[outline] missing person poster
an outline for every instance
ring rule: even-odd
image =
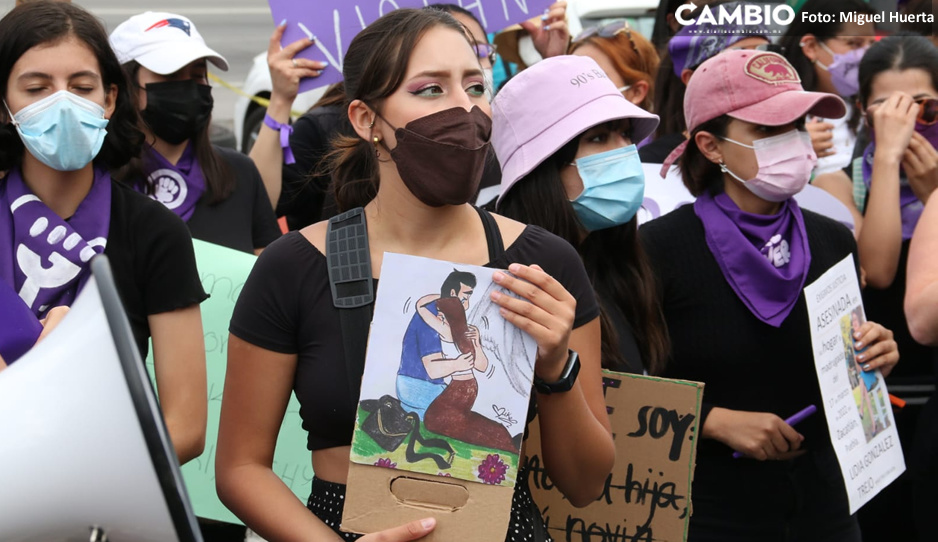
[[[905,471],[904,460],[884,378],[879,370],[868,372],[863,370],[856,356],[864,350],[856,348],[853,333],[866,321],[853,256],[849,255],[805,289],[816,368],[831,440],[839,462],[846,486],[851,514],[855,512]]]
[[[686,540],[692,511],[691,492],[699,430],[699,416],[704,388],[703,383],[620,373],[603,370],[603,379],[605,399],[616,448],[617,461],[600,497],[585,508],[575,508],[550,481],[542,458],[538,420],[530,424],[526,447],[532,495],[545,520],[549,534],[557,542],[655,541],[660,542],[681,542]]]

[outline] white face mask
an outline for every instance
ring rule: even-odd
[[[817,159],[808,132],[793,130],[780,135],[756,140],[750,146],[725,137],[720,139],[748,148],[754,149],[759,170],[754,179],[744,180],[734,173],[721,160],[720,169],[740,182],[755,195],[767,201],[780,202],[786,200],[801,191],[809,181],[811,173],[817,163]]]

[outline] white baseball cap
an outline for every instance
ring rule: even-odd
[[[228,64],[224,57],[208,47],[192,22],[187,17],[165,12],[146,12],[134,16],[123,22],[111,33],[109,41],[120,63],[135,61],[152,72],[163,75],[174,73],[195,60],[205,58],[224,71],[228,71]]]

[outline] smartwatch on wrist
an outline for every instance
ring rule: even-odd
[[[561,393],[571,390],[576,380],[580,367],[577,351],[568,350],[568,356],[566,364],[560,378],[554,382],[546,382],[535,374],[533,380],[534,387],[539,393],[544,394]]]

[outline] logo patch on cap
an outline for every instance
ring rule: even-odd
[[[183,31],[188,35],[190,35],[190,23],[178,18],[170,18],[159,21],[147,28],[144,32],[146,32],[156,28],[168,27],[177,28]]]
[[[762,53],[754,55],[746,64],[744,71],[748,75],[763,82],[771,84],[800,84],[801,80],[796,70],[780,55],[773,53]]]

